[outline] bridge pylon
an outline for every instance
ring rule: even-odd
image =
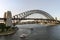
[[[11,11],[8,11],[4,13],[4,18],[6,18],[6,20],[4,20],[4,21],[7,27],[8,26],[13,26],[12,21],[12,16]]]

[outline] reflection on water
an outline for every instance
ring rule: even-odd
[[[48,26],[36,24],[27,24],[23,25],[16,25],[20,28],[19,29],[15,34],[6,36],[0,36],[0,40],[22,40],[20,37],[21,35],[25,34],[26,37],[26,40],[54,40],[60,40],[60,25],[52,26]],[[25,40],[24,38],[23,40],[24,40]],[[32,29],[31,30],[31,28],[32,28]]]

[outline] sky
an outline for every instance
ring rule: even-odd
[[[3,17],[4,16],[4,12],[9,11],[11,11],[12,15],[14,15],[24,12],[28,10],[42,10],[50,14],[51,16],[60,18],[60,0],[0,0],[0,17]]]

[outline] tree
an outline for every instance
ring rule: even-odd
[[[2,29],[2,33],[3,32],[6,26],[4,23],[0,23],[0,29]]]
[[[10,28],[12,27],[8,26],[4,28],[6,29],[7,32],[9,28]]]

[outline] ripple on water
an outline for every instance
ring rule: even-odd
[[[55,27],[51,26],[53,27],[50,26],[48,27],[44,25],[34,24],[26,24],[24,25],[17,25],[19,29],[15,34],[6,36],[0,36],[0,40],[21,40],[20,37],[21,34],[25,34],[24,33],[29,35],[29,36],[28,38],[27,36],[28,40],[60,40],[60,25],[54,26]],[[32,32],[31,29],[31,28],[33,28]]]

